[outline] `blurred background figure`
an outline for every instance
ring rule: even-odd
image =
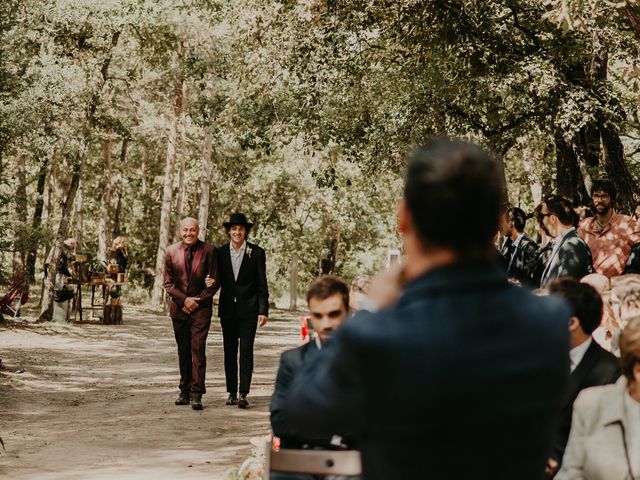
[[[124,236],[118,236],[113,240],[111,249],[111,253],[112,257],[118,265],[119,273],[125,273],[128,265],[128,255],[127,244],[126,240]]]
[[[362,275],[355,278],[351,284],[349,297],[351,301],[349,305],[351,312],[355,312],[369,305],[368,295],[371,281],[371,277]]]
[[[615,384],[590,388],[582,391],[575,402],[572,426],[562,467],[556,478],[560,480],[623,480],[640,478],[640,316],[631,319],[620,335],[620,365],[623,374]]]

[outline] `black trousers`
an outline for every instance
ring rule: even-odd
[[[182,394],[187,395],[200,395],[206,393],[205,381],[206,367],[206,342],[211,321],[211,318],[201,319],[193,319],[190,317],[185,320],[176,319],[172,319],[175,338],[177,344],[180,375],[180,381],[179,388]]]
[[[238,393],[243,394],[249,394],[254,364],[253,359],[253,349],[255,336],[257,328],[257,315],[249,319],[245,318],[220,318],[223,336],[224,360],[226,382],[227,392],[234,395]],[[240,354],[239,363],[239,376],[240,382],[238,390],[238,349]]]

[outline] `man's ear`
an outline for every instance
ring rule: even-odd
[[[402,234],[407,233],[410,229],[411,219],[410,221],[411,216],[406,201],[403,197],[398,204],[397,223],[398,232]]]
[[[572,332],[577,330],[582,327],[581,326],[579,321],[577,317],[573,316],[569,318],[569,331]]]

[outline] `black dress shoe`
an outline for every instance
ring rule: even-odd
[[[236,405],[238,404],[238,400],[236,396],[230,393],[226,402],[226,405]]]
[[[180,394],[178,398],[175,401],[175,405],[187,405],[190,403],[190,399],[189,395],[185,394]]]
[[[201,410],[203,409],[203,405],[201,399],[201,395],[199,395],[191,398],[191,406],[193,410]]]
[[[238,401],[238,407],[244,409],[248,408],[249,404],[248,400],[247,399],[247,395],[245,394],[240,394],[240,397]]]

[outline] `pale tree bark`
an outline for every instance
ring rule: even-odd
[[[209,209],[210,189],[211,184],[210,179],[213,136],[210,126],[205,128],[205,138],[203,151],[201,169],[202,167],[201,186],[201,192],[198,218],[199,228],[199,239],[204,242],[206,238],[207,225]]]
[[[176,94],[173,119],[170,120],[167,144],[165,175],[160,223],[160,228],[155,273],[155,277],[152,295],[152,303],[158,306],[162,304],[163,297],[164,269],[165,254],[170,238],[170,214],[173,192],[173,186],[175,173],[176,151],[176,146],[178,139],[178,130],[181,119],[183,100],[183,94],[182,81],[176,87]]]
[[[71,181],[61,214],[61,218],[54,244],[54,249],[42,295],[41,310],[38,321],[45,321],[51,319],[54,283],[62,246],[69,230],[70,215],[74,204],[76,195],[80,182],[80,178],[93,132],[95,121],[95,113],[100,102],[101,94],[106,84],[108,77],[108,73],[114,50],[118,41],[121,32],[117,31],[112,34],[111,47],[101,66],[101,78],[95,87],[85,115],[85,120],[82,130],[78,151],[73,163]]]
[[[295,311],[297,310],[297,299],[298,277],[298,257],[297,253],[292,253],[291,265],[290,292],[290,310]]]
[[[79,252],[83,250],[83,246],[84,210],[84,182],[82,177],[82,173],[84,170],[84,166],[86,154],[84,154],[79,168],[80,172],[80,178],[76,196],[75,215],[75,238],[76,238]]]
[[[103,191],[100,208],[98,230],[98,259],[103,260],[107,260],[108,229],[109,213],[111,197],[111,167],[112,165],[111,158],[113,138],[111,134],[108,133],[103,143]]]
[[[179,142],[177,148],[177,155],[179,154],[180,160],[178,186],[177,199],[174,220],[174,241],[179,241],[181,237],[180,226],[180,222],[183,216],[186,192],[185,181],[186,159],[186,152],[185,148],[186,142],[186,116],[183,109],[178,126],[179,130],[178,134]],[[186,82],[183,81],[182,86],[182,101],[184,106],[186,99]]]
[[[17,177],[18,183],[15,197],[16,207],[16,214],[20,225],[27,226],[27,200],[26,183],[25,160],[19,157],[17,164]],[[13,267],[14,276],[24,274],[25,270],[26,251],[25,244],[24,231],[18,233],[14,246]]]
[[[123,184],[123,173],[125,162],[129,139],[125,137],[122,142],[122,143],[118,166],[117,165],[114,186],[114,194],[117,198],[117,202],[113,222],[113,239],[121,235],[121,212],[122,208]]]

